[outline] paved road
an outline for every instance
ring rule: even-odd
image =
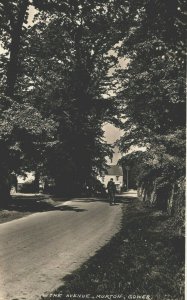
[[[121,205],[110,206],[105,202],[88,199],[78,199],[66,202],[60,210],[36,213],[32,215],[0,225],[0,300],[10,300],[17,299],[36,300],[48,292],[53,290],[62,284],[63,277],[77,268],[101,247],[119,230],[121,217]]]

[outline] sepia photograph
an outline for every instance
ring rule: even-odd
[[[181,300],[185,300],[185,202],[186,174],[186,97],[185,93],[186,75],[185,61],[186,17],[185,0],[0,0],[0,300]]]

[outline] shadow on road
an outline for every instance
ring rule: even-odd
[[[71,211],[80,212],[87,211],[84,209],[80,209],[79,207],[67,205],[64,205],[56,207],[55,204],[49,203],[44,195],[20,195],[18,196],[14,196],[12,202],[7,208],[7,210],[11,211],[24,212],[30,212],[32,213],[37,212],[56,211]]]
[[[70,211],[81,212],[88,211],[86,209],[82,209],[74,206],[71,206],[65,205],[61,207],[60,210],[63,211]]]
[[[75,199],[71,199],[74,200],[77,202],[88,203],[98,202],[102,202],[109,203],[109,199],[107,198],[77,198]],[[115,198],[115,202],[117,203],[121,203],[130,204],[135,198],[134,196],[124,195],[116,195]]]
[[[132,201],[135,199],[133,198],[124,198],[126,197],[122,198],[120,197],[116,199],[116,202],[119,203],[129,204],[133,202]]]
[[[69,211],[82,212],[87,210],[77,207],[79,203],[91,203],[98,202],[109,203],[109,199],[107,198],[97,198],[95,197],[89,198],[82,197],[84,198],[60,198],[52,197],[48,195],[36,194],[21,194],[17,195],[13,195],[13,200],[6,209],[10,211],[24,212],[28,212],[32,213],[36,212],[57,211]],[[136,198],[130,195],[125,195],[121,194],[123,195],[116,195],[116,199],[115,203],[116,205],[121,203],[128,204],[129,204]],[[77,205],[63,205],[63,201],[64,202],[70,199],[78,204]],[[60,201],[62,205],[56,206]]]
[[[85,203],[101,202],[108,202],[108,200],[104,198],[76,198],[71,200],[73,200],[73,201]]]

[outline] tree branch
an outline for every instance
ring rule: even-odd
[[[4,0],[0,0],[0,2],[3,6],[3,7],[5,14],[8,18],[10,22],[11,29],[15,28],[14,27],[14,16],[12,12],[12,10],[10,5],[11,4],[7,2],[9,1]]]

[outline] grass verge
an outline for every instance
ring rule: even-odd
[[[49,195],[41,194],[27,194],[19,193],[12,196],[12,201],[8,204],[6,208],[1,208],[0,211],[0,224],[3,223],[22,218],[31,214],[38,212],[43,212],[61,209],[56,207],[57,204],[62,205],[66,200],[67,199],[59,198],[54,198]]]
[[[4,223],[17,219],[24,217],[30,214],[29,212],[25,212],[11,211],[4,209],[2,210],[0,210],[0,224]]]
[[[64,283],[59,289],[52,293],[47,297],[43,297],[40,299],[51,300],[57,300],[98,299],[131,299],[166,300],[180,300],[184,299],[184,239],[175,236],[172,226],[172,219],[161,213],[148,208],[143,207],[143,204],[138,200],[134,200],[129,204],[124,204],[123,211],[122,227],[119,233],[105,246],[99,250],[95,256],[91,258],[76,271],[62,279]]]

